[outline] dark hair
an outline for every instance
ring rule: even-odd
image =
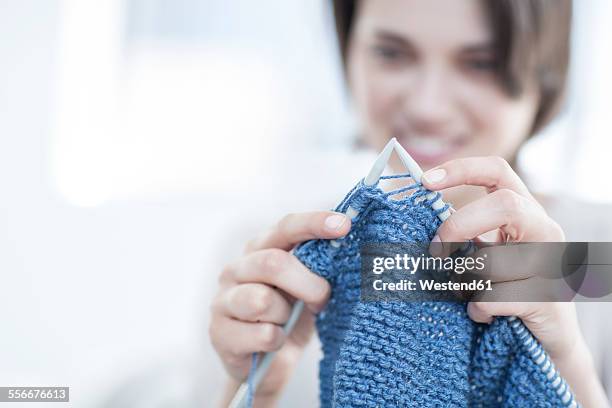
[[[493,33],[494,43],[498,61],[496,74],[503,89],[512,97],[520,96],[527,82],[534,81],[538,87],[540,98],[540,104],[534,120],[531,134],[535,133],[548,123],[557,112],[565,91],[570,52],[571,0],[480,0]],[[336,29],[343,60],[346,66],[346,56],[358,0],[333,0]]]

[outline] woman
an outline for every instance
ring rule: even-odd
[[[530,192],[517,173],[515,163],[517,152],[524,141],[548,123],[556,112],[563,95],[569,55],[570,1],[522,0],[487,1],[401,0],[357,1],[334,1],[337,30],[349,87],[361,122],[362,142],[379,151],[393,135],[425,169],[424,185],[431,190],[443,190],[443,197],[458,209],[439,229],[434,241],[450,242],[467,240],[493,232],[495,240],[530,241],[562,241],[567,238],[559,220],[554,220],[546,210],[557,207],[554,201]],[[313,238],[338,238],[350,230],[350,220],[341,214],[321,211],[287,215],[265,235],[250,241],[244,256],[227,266],[221,274],[219,292],[212,306],[210,337],[231,378],[227,388],[227,401],[247,374],[252,351],[279,351],[270,371],[258,389],[255,400],[257,407],[274,405],[301,352],[312,336],[314,315],[324,307],[331,291],[327,282],[306,269],[289,251],[298,243]],[[608,404],[576,315],[574,303],[468,303],[468,314],[475,322],[490,322],[494,316],[516,315],[520,317],[548,352],[584,407],[601,407]],[[291,310],[290,297],[304,300],[307,306],[295,330],[286,338],[281,329]],[[397,171],[403,170],[398,162],[391,163]]]

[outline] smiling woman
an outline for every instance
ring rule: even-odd
[[[334,2],[338,34],[349,82],[363,123],[363,138],[381,149],[391,135],[395,136],[423,167],[428,168],[452,158],[480,155],[498,155],[513,163],[519,146],[528,137],[546,125],[556,111],[564,91],[569,55],[569,25],[571,5],[569,1],[550,2],[474,1],[464,2],[430,1],[426,2],[404,1],[360,2],[343,0]]]
[[[425,188],[439,192],[456,210],[433,234],[432,243],[467,242],[559,242],[568,239],[600,240],[598,229],[609,217],[599,216],[595,222],[587,216],[597,209],[530,191],[528,184],[523,181],[515,159],[524,142],[551,121],[563,100],[569,61],[571,6],[570,0],[510,0],[488,1],[466,0],[396,0],[362,1],[334,0],[337,32],[348,86],[359,123],[359,134],[362,144],[379,151],[393,136],[426,171],[421,179]],[[228,396],[247,374],[253,351],[278,351],[277,357],[255,396],[256,405],[267,406],[276,401],[312,331],[314,318],[323,309],[321,320],[346,293],[330,289],[331,282],[319,280],[296,259],[292,247],[312,238],[337,239],[351,231],[351,220],[337,221],[338,214],[314,212],[287,215],[276,227],[247,246],[246,254],[223,269],[218,297],[213,303],[210,329],[211,339],[230,375]],[[499,316],[517,316],[539,341],[584,407],[599,407],[607,404],[599,376],[606,372],[594,363],[603,364],[605,350],[589,342],[606,336],[593,313],[577,313],[573,303],[495,303],[471,302],[462,310],[476,323],[490,324]],[[281,329],[294,298],[304,300],[307,306],[293,333],[286,335]],[[516,275],[493,283],[519,290],[522,278]],[[252,297],[265,299],[256,316],[247,312]],[[334,385],[323,376],[320,387],[333,393]],[[389,163],[394,172],[403,172],[397,157]],[[333,229],[324,220],[336,219]],[[413,305],[406,305],[403,311],[409,314]],[[322,394],[322,401],[331,401],[328,395]],[[413,378],[426,378],[418,372]],[[436,405],[430,400],[424,406]],[[250,342],[235,339],[254,339]]]

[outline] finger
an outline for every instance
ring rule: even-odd
[[[484,233],[498,228],[502,230],[508,238],[514,242],[531,241],[529,242],[557,241],[559,236],[559,228],[536,203],[521,196],[511,190],[503,189],[494,192],[480,199],[467,204],[449,217],[439,228],[431,249],[433,255],[438,256],[448,255],[448,251],[444,243],[461,242],[472,239]],[[532,228],[535,224],[539,228]],[[438,239],[442,242],[440,246]]]
[[[329,283],[323,278],[313,273],[300,262],[294,255],[279,249],[267,249],[254,252],[238,260],[234,267],[229,268],[230,278],[237,283],[261,283],[277,287],[297,299],[303,300],[310,309],[315,312],[320,311],[328,300],[331,289]]]
[[[227,316],[238,320],[250,322],[263,322],[274,323],[280,325],[284,324],[289,318],[291,307],[288,301],[276,290],[264,284],[248,283],[234,286],[223,293],[219,301],[218,300],[220,312]]]
[[[545,302],[564,302],[571,301],[575,295],[563,280],[555,280],[545,279],[538,277],[532,277],[530,278],[512,281],[500,282],[492,284],[492,290],[485,290],[476,292],[470,300],[475,302],[494,303],[505,303],[509,302],[514,303]]]
[[[281,327],[277,325],[269,323],[258,323],[244,322],[225,317],[219,317],[214,324],[214,330],[210,331],[212,344],[222,357],[224,361],[232,366],[237,367],[250,362],[251,354],[255,352],[268,352],[275,351],[281,348],[285,341],[286,336]]]
[[[535,200],[523,182],[508,163],[502,158],[495,156],[489,157],[475,157],[455,159],[429,170],[423,175],[422,180],[425,187],[432,190],[439,190],[455,186],[466,185],[481,186],[486,188],[489,193],[502,189],[509,189],[524,197]]]
[[[464,280],[481,279],[491,280],[492,283],[514,281],[531,278],[538,275],[539,268],[535,268],[528,262],[523,263],[524,259],[517,257],[518,252],[515,245],[499,245],[501,246],[488,247],[481,249],[472,254],[471,257],[480,258],[485,267],[477,271],[471,270],[462,276]]]
[[[493,302],[473,301],[468,303],[467,310],[468,315],[473,321],[481,323],[491,323],[494,317],[499,316],[525,316],[533,309],[533,305],[528,302]]]
[[[536,277],[551,279],[563,279],[563,257],[566,250],[566,245],[535,242],[507,245],[488,245],[476,251],[472,256],[484,259],[484,268],[476,273],[480,278],[489,279],[494,283],[524,279]]]
[[[273,228],[261,237],[257,238],[248,244],[245,252],[250,253],[261,249],[274,248],[289,250],[299,243],[311,239],[333,239],[341,237],[347,234],[350,229],[351,223],[350,218],[344,214],[330,211],[313,212],[290,214],[286,216]]]

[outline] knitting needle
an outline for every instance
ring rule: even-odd
[[[395,138],[392,138],[383,149],[375,161],[368,174],[364,179],[364,184],[368,186],[375,185],[379,180],[386,167],[387,164],[397,142]],[[354,207],[349,206],[345,214],[352,219],[358,215],[358,211],[353,208]],[[336,240],[332,241],[332,245],[336,246]]]
[[[392,138],[383,149],[375,161],[368,174],[364,179],[364,184],[368,186],[376,185],[384,171],[397,142],[395,138]],[[357,216],[359,212],[351,206],[349,205],[345,213],[349,218],[353,219]],[[333,247],[339,247],[340,245],[337,240],[331,240],[330,243]]]
[[[415,182],[420,183],[422,179],[423,171],[413,158],[409,154],[403,147],[400,143],[396,141],[395,144],[395,148],[400,159],[408,170],[411,176]],[[438,210],[444,207],[445,204],[440,197],[432,205],[433,210]],[[443,222],[450,217],[450,213],[449,209],[448,209],[438,214],[439,219]],[[434,197],[436,193],[432,192],[426,196],[430,199]]]
[[[252,380],[253,389],[255,390],[267,372],[271,364],[276,352],[269,352],[265,354],[256,370]],[[248,382],[243,382],[238,389],[228,407],[231,408],[244,408],[247,402]],[[289,318],[287,322],[283,327],[284,332],[288,335],[293,329],[304,307],[303,301],[299,301],[294,304]]]
[[[392,138],[383,149],[375,161],[368,174],[364,180],[364,184],[370,186],[376,184],[384,171],[397,142],[395,138]],[[267,372],[276,352],[268,352],[263,357],[252,378],[252,387],[255,390]],[[229,408],[244,408],[247,400],[248,382],[243,382],[238,389],[230,403]],[[288,335],[292,330],[298,319],[304,307],[303,301],[297,301],[293,307],[288,321],[283,327],[284,332]],[[349,205],[345,214],[352,219],[358,215],[358,211]],[[331,245],[336,247],[340,244],[335,240],[331,240]]]
[[[374,163],[370,171],[364,180],[364,184],[370,186],[375,184],[378,182],[384,171],[397,142],[396,138],[392,138],[386,145],[381,152]]]

